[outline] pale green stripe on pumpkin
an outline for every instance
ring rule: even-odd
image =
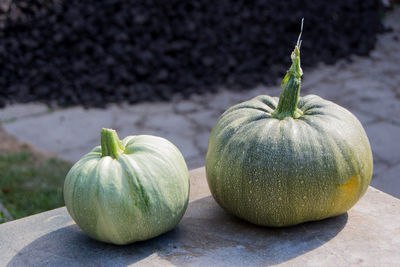
[[[79,220],[79,218],[87,218],[81,223],[81,228],[85,229],[86,232],[91,233],[88,235],[93,235],[96,230],[97,215],[93,211],[92,209],[88,209],[82,210],[78,208],[82,201],[94,206],[96,203],[92,203],[93,195],[91,188],[85,187],[75,186],[86,182],[87,177],[96,177],[95,173],[96,173],[97,162],[100,157],[99,155],[96,161],[91,154],[89,159],[82,160],[75,164],[71,170],[67,175],[64,188],[64,197],[66,206],[71,216],[75,220]],[[80,202],[73,201],[78,198]],[[95,184],[97,181],[89,181]]]
[[[105,151],[98,146],[76,163],[67,176],[65,184],[65,197],[68,210],[73,218],[88,235],[95,239],[116,244],[124,244],[147,239],[158,235],[175,227],[182,217],[187,207],[189,192],[189,183],[187,166],[180,152],[173,144],[162,138],[151,136],[132,136],[118,142],[123,146],[122,152],[114,157],[101,155]],[[75,191],[75,197],[70,191]]]
[[[110,157],[102,157],[98,163],[97,168],[98,173],[96,175],[100,179],[96,185],[96,195],[91,197],[94,201],[95,205],[95,212],[98,217],[96,225],[96,238],[106,242],[111,242],[113,241],[118,244],[115,240],[123,240],[124,230],[119,227],[119,223],[114,219],[122,215],[117,213],[121,209],[120,205],[123,203],[121,200],[122,180],[116,177],[120,177],[121,171],[119,164]],[[107,229],[107,231],[102,231],[103,229]],[[128,215],[125,219],[129,219]],[[109,196],[113,195],[113,197]]]

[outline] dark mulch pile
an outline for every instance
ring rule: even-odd
[[[38,101],[51,104],[67,105],[102,106],[110,102],[168,100],[175,94],[186,96],[207,91],[213,91],[222,86],[232,89],[250,88],[258,84],[275,84],[289,66],[291,51],[297,39],[301,18],[305,18],[302,48],[302,63],[305,67],[314,65],[319,62],[333,63],[340,58],[345,58],[352,54],[365,55],[374,47],[377,33],[383,31],[379,15],[380,0],[339,0],[335,1],[297,0],[274,1],[270,0],[253,1],[249,0],[193,0],[189,1],[173,0],[166,1],[148,0],[0,0],[0,106],[13,102]]]

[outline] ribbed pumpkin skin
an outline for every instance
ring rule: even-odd
[[[354,115],[338,105],[314,95],[299,97],[298,108],[304,113],[298,120],[290,117],[280,120],[271,115],[278,105],[278,98],[262,95],[232,107],[221,115],[211,133],[206,160],[206,171],[208,184],[214,198],[226,211],[246,220],[259,225],[276,227],[293,225],[308,221],[318,220],[344,213],[354,205],[366,191],[372,176],[372,155],[370,145],[364,129]]]
[[[163,138],[146,135],[126,137],[122,142],[125,152],[114,159],[109,156],[102,157],[101,146],[96,147],[77,162],[67,175],[64,186],[64,197],[66,206],[70,215],[85,233],[97,240],[115,244],[126,244],[155,237],[174,228],[180,221],[187,207],[189,194],[189,181],[188,170],[183,157],[177,148],[171,143]]]

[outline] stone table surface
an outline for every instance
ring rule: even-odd
[[[190,172],[191,182],[190,204],[184,218],[174,230],[153,239],[124,246],[116,246],[95,241],[87,237],[72,220],[64,207],[0,225],[0,266],[7,266],[144,266],[265,266],[272,265],[295,266],[397,266],[400,262],[400,200],[378,190],[370,187],[364,197],[347,213],[337,217],[286,228],[275,228],[259,227],[238,219],[224,212],[211,197],[206,181],[204,167]]]

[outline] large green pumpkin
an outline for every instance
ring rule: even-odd
[[[115,244],[126,244],[154,237],[172,229],[179,223],[187,207],[189,194],[189,181],[188,170],[184,159],[179,150],[171,143],[165,139],[148,135],[130,136],[120,141],[115,131],[110,129],[103,129],[101,135],[101,144],[83,157],[74,165],[67,175],[64,186],[64,195],[65,203],[69,213],[74,220],[85,233],[94,239]]]
[[[222,114],[213,129],[210,137],[206,159],[206,171],[209,187],[213,196],[220,206],[230,213],[256,224],[275,227],[293,225],[308,221],[318,220],[344,213],[358,201],[366,191],[372,176],[373,162],[369,141],[362,126],[355,116],[343,107],[314,95],[299,97],[300,86],[302,71],[300,67],[300,45],[298,41],[292,56],[292,65],[283,80],[280,98],[261,95],[250,100],[231,107]]]

